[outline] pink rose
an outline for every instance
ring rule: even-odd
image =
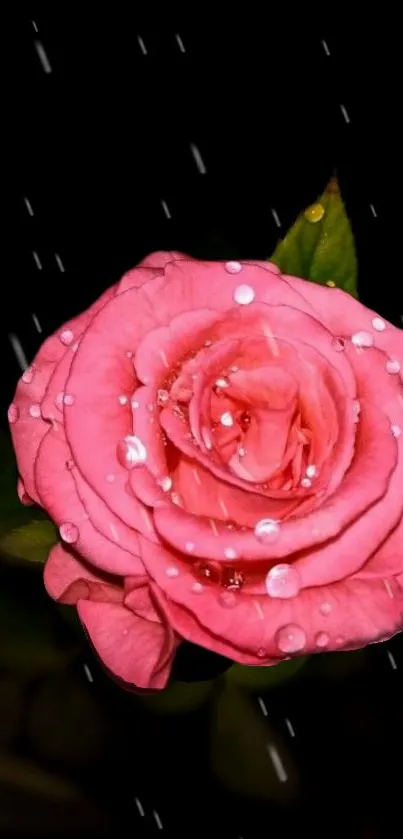
[[[343,292],[282,275],[273,264],[253,262],[204,263],[176,254],[156,254],[146,259],[84,313],[48,338],[19,383],[9,416],[22,484],[20,492],[45,508],[59,527],[62,542],[52,550],[45,568],[45,585],[52,598],[76,605],[82,623],[105,666],[121,679],[141,687],[161,688],[166,684],[177,644],[186,639],[249,666],[274,664],[288,656],[361,646],[390,637],[403,627],[403,392],[400,368],[403,363],[403,333]]]

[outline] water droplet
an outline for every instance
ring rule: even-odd
[[[127,357],[125,358],[131,359],[133,356],[133,352],[131,351],[126,351],[125,356]]]
[[[173,566],[166,568],[165,572],[168,577],[173,578],[179,576],[179,572],[180,573],[178,568],[174,566]]]
[[[35,371],[34,365],[30,365],[24,372],[22,375],[22,381],[27,384],[31,383],[34,377]]]
[[[327,601],[325,601],[320,605],[319,610],[321,614],[327,616],[331,613],[332,609],[333,608],[331,603]]]
[[[340,337],[334,337],[331,341],[331,345],[333,349],[337,352],[342,352],[345,348],[346,342],[344,338]]]
[[[312,484],[310,479],[308,477],[304,477],[301,481],[300,483],[303,488],[310,488]]]
[[[193,553],[195,549],[196,546],[194,542],[190,541],[187,541],[185,544],[185,548],[186,552],[191,553]]]
[[[326,286],[330,288],[336,288],[336,283],[334,281],[330,280],[328,281],[326,281]]]
[[[160,478],[159,478],[157,482],[160,487],[162,491],[167,492],[171,490],[173,484],[172,480],[170,476],[164,476]]]
[[[220,605],[227,608],[231,608],[235,607],[238,603],[238,599],[235,593],[231,591],[225,591],[220,593],[218,598]]]
[[[238,555],[237,551],[233,548],[231,547],[227,547],[224,552],[227,559],[235,559],[239,556]]]
[[[61,537],[63,541],[69,544],[74,544],[78,539],[79,535],[79,531],[76,525],[70,522],[65,522],[60,526],[59,531]]]
[[[146,448],[137,436],[128,435],[118,444],[117,451],[117,456],[120,463],[128,469],[143,465],[145,463],[147,456]]]
[[[192,586],[192,591],[195,593],[202,593],[204,590],[204,586],[199,582],[194,582]]]
[[[298,572],[291,565],[284,563],[272,567],[266,577],[265,583],[267,592],[271,597],[285,599],[291,598],[297,596],[300,590],[300,581]]]
[[[137,400],[133,400],[132,399],[131,404],[132,409],[136,410],[139,406],[139,402]]]
[[[108,483],[112,483],[115,481],[116,477],[113,473],[110,473],[106,475],[106,479]]]
[[[313,464],[310,465],[309,464],[306,470],[306,474],[308,478],[313,478],[317,476],[317,467]]]
[[[258,540],[264,544],[275,542],[279,535],[279,525],[277,521],[273,519],[261,519],[256,525],[254,531],[255,535]]]
[[[305,647],[306,641],[306,635],[304,630],[298,624],[289,624],[280,628],[276,633],[275,640],[280,651],[286,653],[295,653],[300,651]]]
[[[380,332],[385,330],[386,326],[386,324],[384,320],[379,317],[374,317],[372,320],[372,325],[375,330]]]
[[[10,424],[14,424],[18,419],[20,414],[19,409],[14,403],[11,403],[8,409],[8,420]]]
[[[228,427],[229,427],[233,426],[234,422],[234,421],[233,417],[230,411],[225,411],[220,417],[220,422],[223,426]]]
[[[369,348],[373,346],[373,337],[371,333],[364,331],[359,332],[352,335],[351,340],[354,346],[361,348]]]
[[[244,583],[245,578],[243,573],[237,569],[229,568],[223,568],[222,573],[221,583],[227,590],[234,591],[240,591]]]
[[[157,403],[159,406],[163,406],[169,399],[169,392],[165,389],[158,389],[157,394]]]
[[[327,647],[330,641],[330,636],[325,632],[320,632],[316,635],[315,639],[315,643],[317,647],[322,648]]]
[[[37,403],[33,403],[29,408],[29,415],[33,418],[39,418],[41,415],[41,408],[39,404]]]
[[[400,372],[401,366],[399,362],[400,361],[389,359],[386,363],[386,371],[390,374],[396,374]]]
[[[400,426],[399,426],[395,424],[391,425],[391,431],[393,436],[397,439],[400,437],[402,432]]]
[[[236,261],[227,261],[225,264],[225,268],[227,272],[231,274],[235,274],[239,273],[242,269],[242,264]]]
[[[341,646],[345,645],[346,641],[344,636],[340,635],[335,638],[335,643],[337,646]]]
[[[229,387],[229,383],[227,379],[223,377],[221,377],[216,380],[215,385],[218,388],[224,388],[222,389]]]
[[[361,406],[359,400],[354,400],[353,403],[353,418],[355,423],[359,422],[359,417],[361,409]]]
[[[206,340],[204,343],[204,347],[208,348],[209,347],[212,345],[212,340]]]
[[[65,329],[67,330],[63,330],[60,334],[60,340],[63,345],[68,346],[73,342],[74,338],[74,333],[69,329]]]
[[[256,653],[257,657],[261,658],[265,658],[269,656],[268,655],[267,650],[263,648],[259,648]]]
[[[312,223],[316,223],[320,221],[323,217],[325,213],[325,209],[321,203],[316,203],[305,209],[304,216],[306,220]]]
[[[243,411],[240,416],[239,420],[239,424],[240,424],[242,430],[245,431],[249,428],[251,421],[251,415],[249,411]]]
[[[74,395],[70,394],[65,394],[63,398],[63,404],[67,406],[71,406],[74,404],[75,400],[75,399]]]
[[[233,297],[234,301],[240,305],[247,305],[253,302],[255,297],[255,293],[254,289],[250,286],[246,284],[243,284],[236,287],[233,293]]]
[[[180,494],[174,491],[175,492],[172,492],[170,497],[171,497],[172,502],[177,506],[184,507],[184,503],[182,498]]]
[[[126,395],[121,395],[118,397],[118,401],[121,406],[123,406],[127,404],[128,398]]]
[[[237,371],[238,373],[239,367],[236,365],[232,365],[230,368],[230,372],[236,373]]]

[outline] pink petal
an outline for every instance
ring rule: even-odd
[[[57,544],[52,548],[44,569],[44,581],[47,592],[55,600],[68,604],[76,604],[79,599],[87,599],[99,602],[122,602],[124,594],[123,587],[119,578],[97,573],[61,544]]]

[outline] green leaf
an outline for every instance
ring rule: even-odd
[[[223,785],[233,793],[255,799],[274,799],[276,803],[289,802],[297,796],[299,783],[297,770],[280,732],[274,729],[269,721],[269,717],[263,715],[258,703],[251,698],[246,696],[233,687],[227,686],[217,697],[213,707],[210,734],[210,751],[211,767],[215,775]]]
[[[332,178],[323,195],[319,197],[317,202],[309,207],[300,215],[283,240],[279,242],[270,260],[278,266],[283,273],[301,277],[316,283],[332,287],[336,286],[357,297],[356,283],[357,279],[357,261],[352,230],[349,222],[336,179]]]
[[[174,681],[164,690],[154,694],[140,695],[141,702],[150,710],[157,714],[163,715],[180,714],[189,712],[195,710],[208,701],[213,691],[215,684],[215,680],[209,680],[205,681],[186,683],[184,682]]]
[[[9,532],[4,533],[0,538],[0,551],[5,555],[31,562],[41,563],[45,563],[51,548],[55,545],[58,540],[56,528],[49,520],[33,520],[28,524],[15,528]]]
[[[255,667],[235,664],[225,672],[224,678],[228,684],[237,686],[250,691],[265,691],[277,687],[287,680],[296,676],[301,670],[301,669],[310,658],[306,656],[292,659],[286,662],[282,662],[276,665]]]

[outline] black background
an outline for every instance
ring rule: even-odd
[[[359,291],[361,300],[401,327],[402,304],[399,233],[395,231],[400,171],[395,113],[396,59],[390,31],[352,34],[347,20],[340,35],[333,27],[307,23],[290,28],[289,20],[219,30],[207,25],[150,28],[110,12],[78,17],[60,8],[50,16],[12,23],[6,39],[9,84],[6,100],[6,131],[10,146],[5,159],[6,233],[3,249],[2,317],[2,415],[11,399],[20,369],[8,335],[15,335],[29,361],[47,334],[86,306],[144,256],[155,250],[177,249],[204,258],[267,258],[301,209],[316,199],[336,169],[355,235],[359,264]],[[273,718],[280,724],[285,710],[296,723],[295,760],[307,784],[302,802],[259,804],[242,801],[219,790],[201,757],[191,778],[174,766],[202,750],[206,721],[199,715],[170,729],[156,724],[151,742],[140,717],[133,722],[132,697],[122,693],[96,669],[94,689],[110,715],[119,717],[119,731],[104,752],[102,795],[93,791],[101,815],[85,826],[88,833],[111,835],[129,823],[132,835],[159,835],[152,809],[161,810],[166,834],[190,836],[217,829],[217,835],[250,838],[298,829],[314,836],[390,837],[398,835],[403,734],[402,705],[403,647],[398,639],[391,642],[396,669],[391,667],[385,644],[371,649],[364,668],[339,681],[317,679],[277,694],[272,703]],[[45,828],[31,798],[18,785],[4,788],[4,832],[33,834]],[[59,835],[81,835],[86,818],[78,810],[69,823],[58,824]],[[140,793],[151,815],[139,816],[133,797]],[[180,749],[178,738],[194,745],[188,754]],[[45,822],[52,833],[57,820],[52,811]],[[191,148],[198,148],[203,164],[201,172]],[[25,822],[20,808],[26,803]]]

